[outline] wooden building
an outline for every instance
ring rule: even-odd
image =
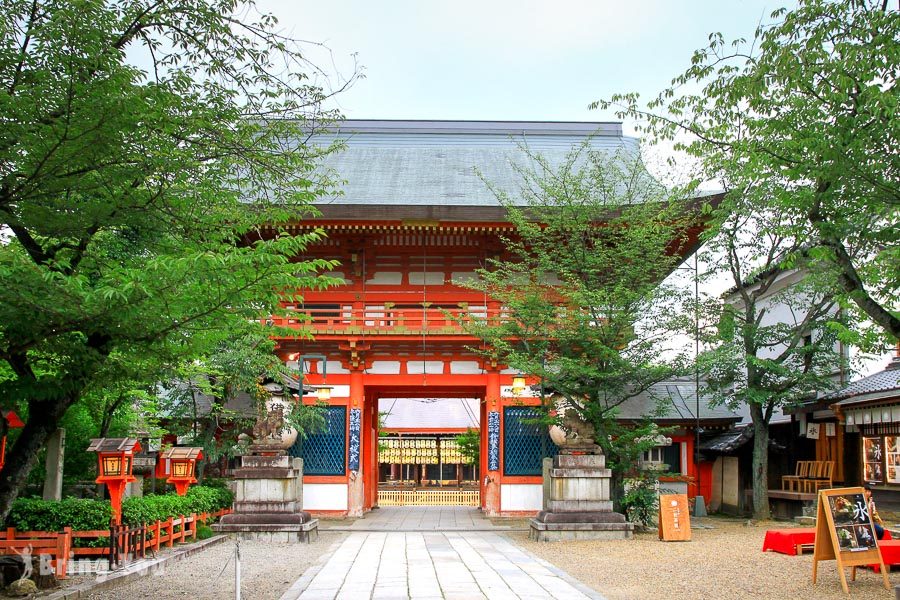
[[[510,391],[514,370],[487,361],[469,349],[480,343],[457,324],[456,319],[500,318],[503,307],[483,294],[461,287],[489,257],[505,255],[500,236],[513,229],[486,182],[515,195],[520,179],[513,165],[529,161],[522,144],[558,165],[573,147],[585,143],[597,151],[638,151],[636,140],[625,137],[618,123],[476,122],[438,121],[347,121],[317,140],[326,145],[338,137],[346,141],[346,149],[327,158],[325,166],[346,182],[340,196],[319,202],[320,217],[296,223],[296,231],[319,226],[327,232],[327,239],[310,250],[310,255],[340,261],[336,274],[345,284],[323,291],[305,291],[303,304],[287,305],[287,310],[311,317],[314,340],[286,337],[279,340],[279,356],[305,375],[306,385],[331,387],[327,417],[329,428],[298,442],[291,452],[305,458],[304,503],[307,511],[360,515],[377,504],[378,470],[377,433],[379,402],[385,399],[422,398],[459,398],[476,400],[482,439],[478,482],[481,506],[488,515],[533,513],[541,507],[541,463],[545,432],[526,423],[539,399],[529,394],[517,396]],[[305,327],[299,319],[283,318],[275,324],[287,327]],[[695,248],[698,231],[691,231],[687,248]]]

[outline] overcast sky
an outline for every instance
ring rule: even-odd
[[[260,9],[275,13],[285,31],[299,38],[327,45],[332,54],[310,53],[312,61],[331,72],[352,73],[353,55],[366,76],[338,99],[340,108],[348,118],[527,120],[612,120],[614,115],[586,109],[589,103],[617,92],[638,91],[644,97],[655,94],[689,65],[692,51],[705,46],[709,32],[720,31],[729,39],[752,36],[753,30],[779,6],[796,4],[790,0],[649,0],[631,1],[521,0],[387,1],[335,0],[329,1],[259,0]]]

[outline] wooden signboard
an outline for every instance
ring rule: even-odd
[[[816,583],[818,562],[825,560],[836,560],[841,583],[844,593],[850,593],[843,568],[851,566],[851,581],[855,580],[856,566],[879,564],[882,574],[885,588],[890,589],[887,573],[877,542],[874,526],[864,491],[862,487],[821,490],[818,498],[817,521],[812,574],[812,583]]]
[[[659,495],[658,529],[659,539],[665,541],[691,541],[689,506],[687,495],[681,494]]]

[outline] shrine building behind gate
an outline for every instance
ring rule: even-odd
[[[585,143],[593,150],[638,152],[637,141],[623,136],[619,123],[475,122],[439,121],[347,121],[319,140],[325,145],[336,137],[345,140],[346,148],[325,161],[344,182],[341,195],[316,204],[322,216],[298,223],[295,228],[324,227],[328,238],[310,249],[309,255],[341,261],[335,273],[345,284],[324,291],[306,291],[303,304],[286,306],[290,311],[311,316],[314,340],[279,339],[278,354],[291,366],[304,371],[306,384],[330,386],[331,394],[326,411],[328,428],[299,441],[290,451],[305,458],[304,509],[322,513],[359,515],[376,505],[378,494],[377,426],[379,401],[390,399],[475,399],[480,408],[481,442],[479,477],[480,502],[486,514],[531,514],[542,508],[541,460],[548,451],[543,430],[527,422],[539,400],[529,393],[513,395],[511,387],[514,371],[501,364],[492,364],[471,349],[480,343],[456,323],[454,318],[499,318],[503,307],[483,294],[460,286],[492,257],[505,256],[500,236],[513,230],[487,181],[515,197],[520,179],[512,165],[531,162],[522,145],[558,166],[573,147]],[[277,326],[302,327],[298,319],[276,319]]]

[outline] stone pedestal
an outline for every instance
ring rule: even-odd
[[[634,525],[626,522],[623,514],[613,512],[610,497],[610,484],[611,470],[605,467],[605,456],[601,454],[561,454],[553,458],[552,464],[545,475],[545,490],[544,509],[530,523],[530,539],[537,541],[553,541],[587,539],[621,539],[632,538]],[[549,487],[546,480],[549,475]]]
[[[302,510],[302,459],[283,456],[242,456],[241,467],[234,471],[235,499],[233,513],[223,517],[212,529],[224,533],[237,533],[241,538],[283,542],[310,541],[318,532],[318,519],[312,519],[309,513]]]

